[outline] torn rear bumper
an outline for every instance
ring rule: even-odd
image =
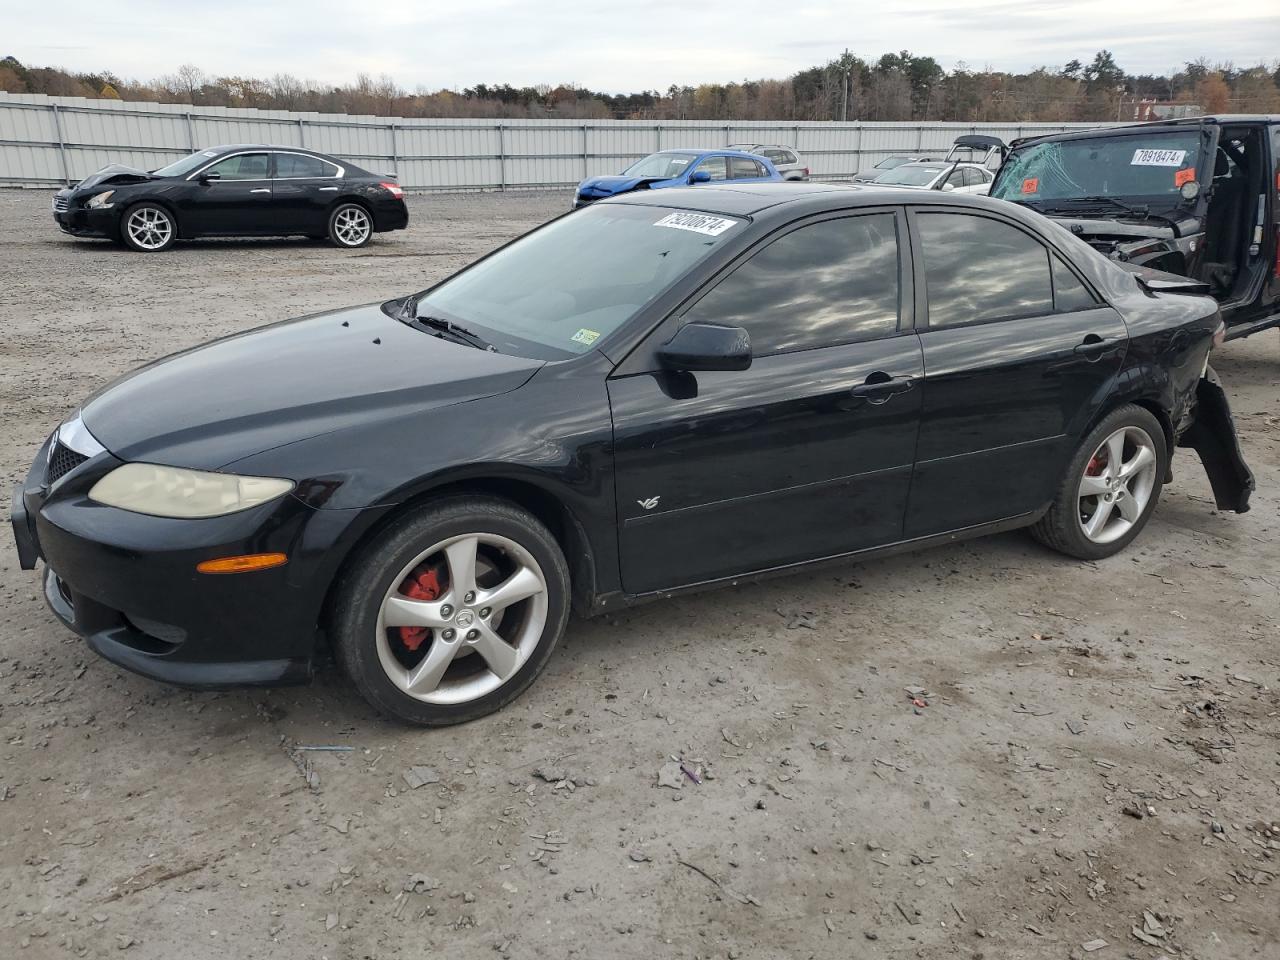
[[[1178,439],[1178,446],[1195,449],[1207,473],[1218,509],[1244,513],[1248,511],[1250,497],[1256,486],[1254,476],[1242,456],[1232,414],[1224,390],[1211,368],[1197,385],[1195,418],[1192,424]]]

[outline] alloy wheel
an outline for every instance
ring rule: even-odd
[[[131,213],[126,222],[126,229],[131,240],[140,248],[147,250],[156,250],[164,247],[171,240],[173,229],[172,221],[166,214],[153,207],[145,207]]]
[[[1146,431],[1136,426],[1126,426],[1115,431],[1102,442],[1089,459],[1078,487],[1078,517],[1082,532],[1092,542],[1102,544],[1114,542],[1124,536],[1141,518],[1150,501],[1156,482],[1159,464],[1154,442]]]
[[[340,243],[349,246],[358,246],[365,242],[371,230],[371,224],[367,213],[359,207],[346,207],[339,211],[334,220],[334,232]]]
[[[430,704],[461,704],[485,696],[509,681],[531,657],[543,637],[548,617],[548,587],[541,568],[530,552],[513,540],[496,534],[480,533],[454,537],[438,543],[419,554],[397,574],[381,602],[375,636],[379,661],[387,676],[400,692]],[[432,589],[425,593],[417,587],[429,581]]]

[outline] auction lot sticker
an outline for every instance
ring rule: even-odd
[[[665,227],[689,231],[715,237],[725,232],[735,224],[735,220],[695,213],[672,213],[655,222],[655,226]]]
[[[1181,166],[1186,155],[1187,151],[1183,150],[1155,149],[1140,148],[1135,151],[1130,165],[1158,166],[1177,167]]]

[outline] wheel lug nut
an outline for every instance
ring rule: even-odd
[[[474,592],[467,592],[464,597],[464,601],[467,603],[471,603],[474,602],[476,595]]]
[[[477,638],[479,634],[479,631],[473,629],[468,631],[466,635],[468,640],[473,640]]]
[[[441,607],[440,613],[442,617],[447,618],[452,616],[453,612],[453,606],[446,604]]]
[[[492,612],[490,607],[485,607],[480,610],[479,614],[481,618],[488,618]]]
[[[442,636],[444,640],[448,641],[453,640],[456,634],[454,629],[450,628],[443,631]]]

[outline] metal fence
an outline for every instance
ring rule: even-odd
[[[843,178],[894,153],[926,151],[940,155],[960,133],[985,133],[1007,139],[1090,124],[957,124],[953,123],[642,121],[412,119],[164,104],[0,93],[0,186],[55,186],[74,182],[112,162],[152,170],[204,146],[231,143],[265,143],[304,147],[348,160],[379,173],[395,174],[406,188],[417,190],[500,190],[565,186],[591,175],[617,173],[634,160],[664,148],[722,146],[731,143],[780,143],[795,147],[815,178]]]

